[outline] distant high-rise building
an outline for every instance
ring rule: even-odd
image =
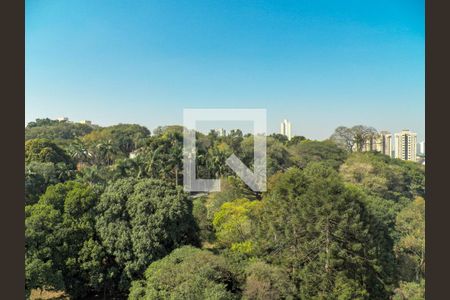
[[[69,120],[68,117],[59,117],[58,116],[57,121],[61,122],[65,122]]]
[[[391,156],[391,152],[392,146],[391,147],[392,138],[392,134],[389,132],[385,131],[381,131],[378,135],[376,139],[375,146],[374,144],[375,148],[374,150],[379,152],[385,155]]]
[[[408,130],[403,130],[399,133],[395,133],[395,158],[403,160],[413,161],[417,161],[416,155],[417,145],[417,134]]]
[[[385,131],[381,131],[381,132],[368,139],[365,143],[362,148],[362,151],[376,151],[389,156],[391,157],[392,156],[391,152],[392,146],[391,147],[392,134],[389,132]],[[355,144],[353,148],[355,152],[356,150],[357,152],[357,147]]]
[[[82,124],[90,125],[93,123],[89,120],[81,120],[77,123]]]
[[[418,145],[418,154],[423,155],[425,155],[425,141],[421,141]]]
[[[291,131],[291,124],[286,118],[281,124],[280,129],[280,133],[288,138],[288,140],[291,140],[292,136]]]

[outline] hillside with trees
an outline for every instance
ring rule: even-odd
[[[253,165],[253,136],[236,129],[225,136],[219,136],[213,131],[207,134],[197,132],[197,173],[199,178],[222,178],[222,191],[211,193],[187,193],[183,191],[183,128],[179,126],[159,127],[153,132],[138,124],[122,124],[104,127],[39,119],[28,124],[25,130],[25,178],[26,298],[47,291],[59,291],[68,299],[394,299],[425,299],[425,172],[423,165],[391,158],[376,152],[362,152],[362,145],[376,134],[376,130],[368,126],[339,127],[329,140],[321,141],[310,140],[304,137],[294,137],[289,141],[283,136],[275,134],[267,137],[268,192],[256,193],[243,183],[224,162],[233,153],[249,167]]]

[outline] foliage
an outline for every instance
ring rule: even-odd
[[[70,140],[81,137],[91,132],[96,127],[91,125],[67,122],[61,122],[56,120],[52,120],[48,119],[36,119],[36,122],[29,122],[25,130],[25,140],[38,139],[47,139],[56,141],[60,142],[66,140]]]
[[[360,299],[373,298],[386,298],[390,292],[390,286],[393,282],[393,254],[389,243],[384,242],[385,235],[379,235],[380,228],[374,226],[374,219],[368,212],[364,206],[361,193],[344,185],[335,170],[322,164],[312,163],[303,171],[293,168],[283,174],[264,201],[265,202],[259,237],[259,242],[262,257],[286,267],[300,290],[301,297],[305,299],[318,298]]]
[[[213,225],[216,233],[217,241],[219,245],[231,248],[233,250],[247,254],[251,254],[253,251],[253,246],[250,240],[252,238],[254,230],[254,220],[258,215],[262,207],[262,202],[257,200],[253,201],[243,198],[223,203],[219,211],[214,214]]]
[[[365,126],[339,129],[332,139],[325,141],[313,141],[294,136],[289,142],[285,136],[275,134],[267,138],[268,192],[255,193],[225,165],[225,161],[234,152],[249,168],[253,168],[253,136],[234,129],[226,136],[196,132],[197,144],[197,178],[221,178],[221,192],[188,195],[182,191],[183,173],[183,126],[157,127],[152,137],[145,127],[132,124],[121,124],[104,128],[45,119],[39,119],[27,125],[26,135],[51,139],[28,139],[25,146],[26,254],[26,289],[62,290],[73,299],[87,298],[176,299],[386,299],[423,299],[425,276],[424,224],[425,168],[417,163],[398,160],[378,153],[360,152],[362,146],[377,131]],[[203,248],[212,252],[185,245],[199,246],[201,242]]]
[[[330,141],[311,141],[307,140],[300,143],[292,145],[289,149],[290,155],[292,156],[293,164],[294,165],[300,168],[305,168],[309,163],[314,162],[323,162],[336,169],[344,162],[347,157],[347,153],[343,149],[339,148],[336,144]]]
[[[64,163],[70,165],[72,164],[70,157],[59,147],[54,143],[49,140],[45,139],[33,139],[25,142],[25,163],[29,163],[33,161],[45,163],[49,162],[52,163]]]
[[[287,147],[281,142],[275,139],[268,137],[267,140],[267,176],[270,176],[274,174],[279,171],[284,171],[288,169],[292,164],[290,156]]]
[[[210,193],[206,201],[207,214],[208,218],[212,221],[216,212],[219,211],[222,204],[241,198],[245,198],[251,200],[256,199],[256,196],[250,188],[239,178],[232,176],[228,176],[230,177],[223,178],[221,182],[221,192],[216,192]]]
[[[399,235],[399,240],[396,245],[395,249],[400,262],[400,274],[405,281],[414,281],[419,282],[420,280],[425,278],[425,199],[418,197],[406,207],[397,215],[396,224],[396,229]]]
[[[163,257],[172,250],[184,244],[198,244],[196,234],[197,230],[192,215],[192,203],[180,189],[161,180],[145,179],[136,180],[131,178],[119,180],[107,186],[97,207],[96,229],[108,256],[114,261],[113,265],[115,277],[110,286],[111,289],[123,292],[127,290],[132,279],[139,278],[144,270],[150,263]]]
[[[202,242],[213,242],[215,238],[213,225],[210,219],[208,219],[208,212],[206,207],[206,203],[207,197],[203,196],[193,198],[193,215],[196,223],[199,230],[199,237]]]
[[[42,118],[44,119],[37,118],[36,120],[28,123],[26,127],[27,129],[37,127],[52,125],[55,125],[59,123],[61,121],[56,120],[52,120],[48,118]]]
[[[361,152],[368,141],[378,136],[378,134],[375,128],[362,125],[357,125],[350,128],[343,126],[338,127],[330,138],[332,140],[346,150],[350,152],[357,151]]]
[[[110,141],[117,150],[119,152],[126,156],[144,143],[146,138],[150,135],[150,131],[146,127],[135,124],[120,124],[116,125],[98,129],[93,131],[87,135],[82,138],[84,142],[89,145],[95,145],[103,143],[106,141]]]
[[[36,203],[39,199],[40,195],[42,195],[45,191],[48,186],[63,182],[73,178],[75,171],[69,166],[64,163],[60,163],[42,162],[32,161],[25,165],[25,204],[31,204]]]
[[[390,199],[398,201],[402,198],[412,198],[416,196],[422,196],[425,194],[424,177],[425,179],[424,169],[421,165],[392,159],[384,155],[376,153],[365,152],[363,153],[355,153],[351,154],[344,164],[340,168],[340,173],[346,181],[357,185],[363,188],[366,192],[386,199]]]
[[[253,300],[254,299],[262,300],[281,299],[295,299],[298,292],[288,275],[283,268],[265,263],[261,261],[255,261],[246,268],[246,279],[243,294],[243,299]]]
[[[26,286],[27,291],[33,288],[63,289],[74,298],[81,298],[91,293],[99,292],[104,279],[97,276],[99,269],[90,269],[79,263],[83,256],[83,250],[95,236],[95,206],[97,202],[99,192],[96,188],[72,181],[68,181],[49,187],[36,204],[26,206],[25,236],[26,240],[26,271],[27,275]],[[101,258],[91,253],[92,258],[101,264]]]
[[[425,298],[425,280],[423,279],[419,281],[421,282],[401,282],[399,288],[397,288],[394,295],[392,299],[395,300],[424,300]]]
[[[128,299],[210,299],[219,300],[238,299],[239,292],[236,278],[223,257],[215,255],[207,251],[194,248],[189,246],[185,246],[174,250],[171,254],[160,260],[152,263],[145,272],[145,279],[133,282]]]

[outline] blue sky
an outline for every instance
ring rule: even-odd
[[[26,0],[26,122],[36,118],[66,116],[73,120],[87,119],[101,125],[120,123],[139,123],[152,129],[159,125],[182,124],[182,108],[266,108],[268,113],[268,130],[278,132],[280,120],[287,118],[293,123],[293,133],[316,139],[326,139],[337,126],[363,124],[394,132],[408,128],[419,133],[419,139],[424,139],[425,101],[424,90],[425,44],[424,21],[424,1],[406,0],[349,1],[345,0],[285,1],[148,1]]]

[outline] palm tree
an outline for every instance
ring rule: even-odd
[[[99,159],[102,164],[110,165],[113,163],[116,156],[119,152],[119,151],[116,145],[110,140],[106,140],[96,145],[97,155],[96,155],[98,160]]]
[[[89,161],[89,153],[86,146],[80,139],[76,139],[75,141],[70,144],[67,150],[68,153],[70,157],[74,160],[77,165],[78,168],[80,164],[83,164]]]

